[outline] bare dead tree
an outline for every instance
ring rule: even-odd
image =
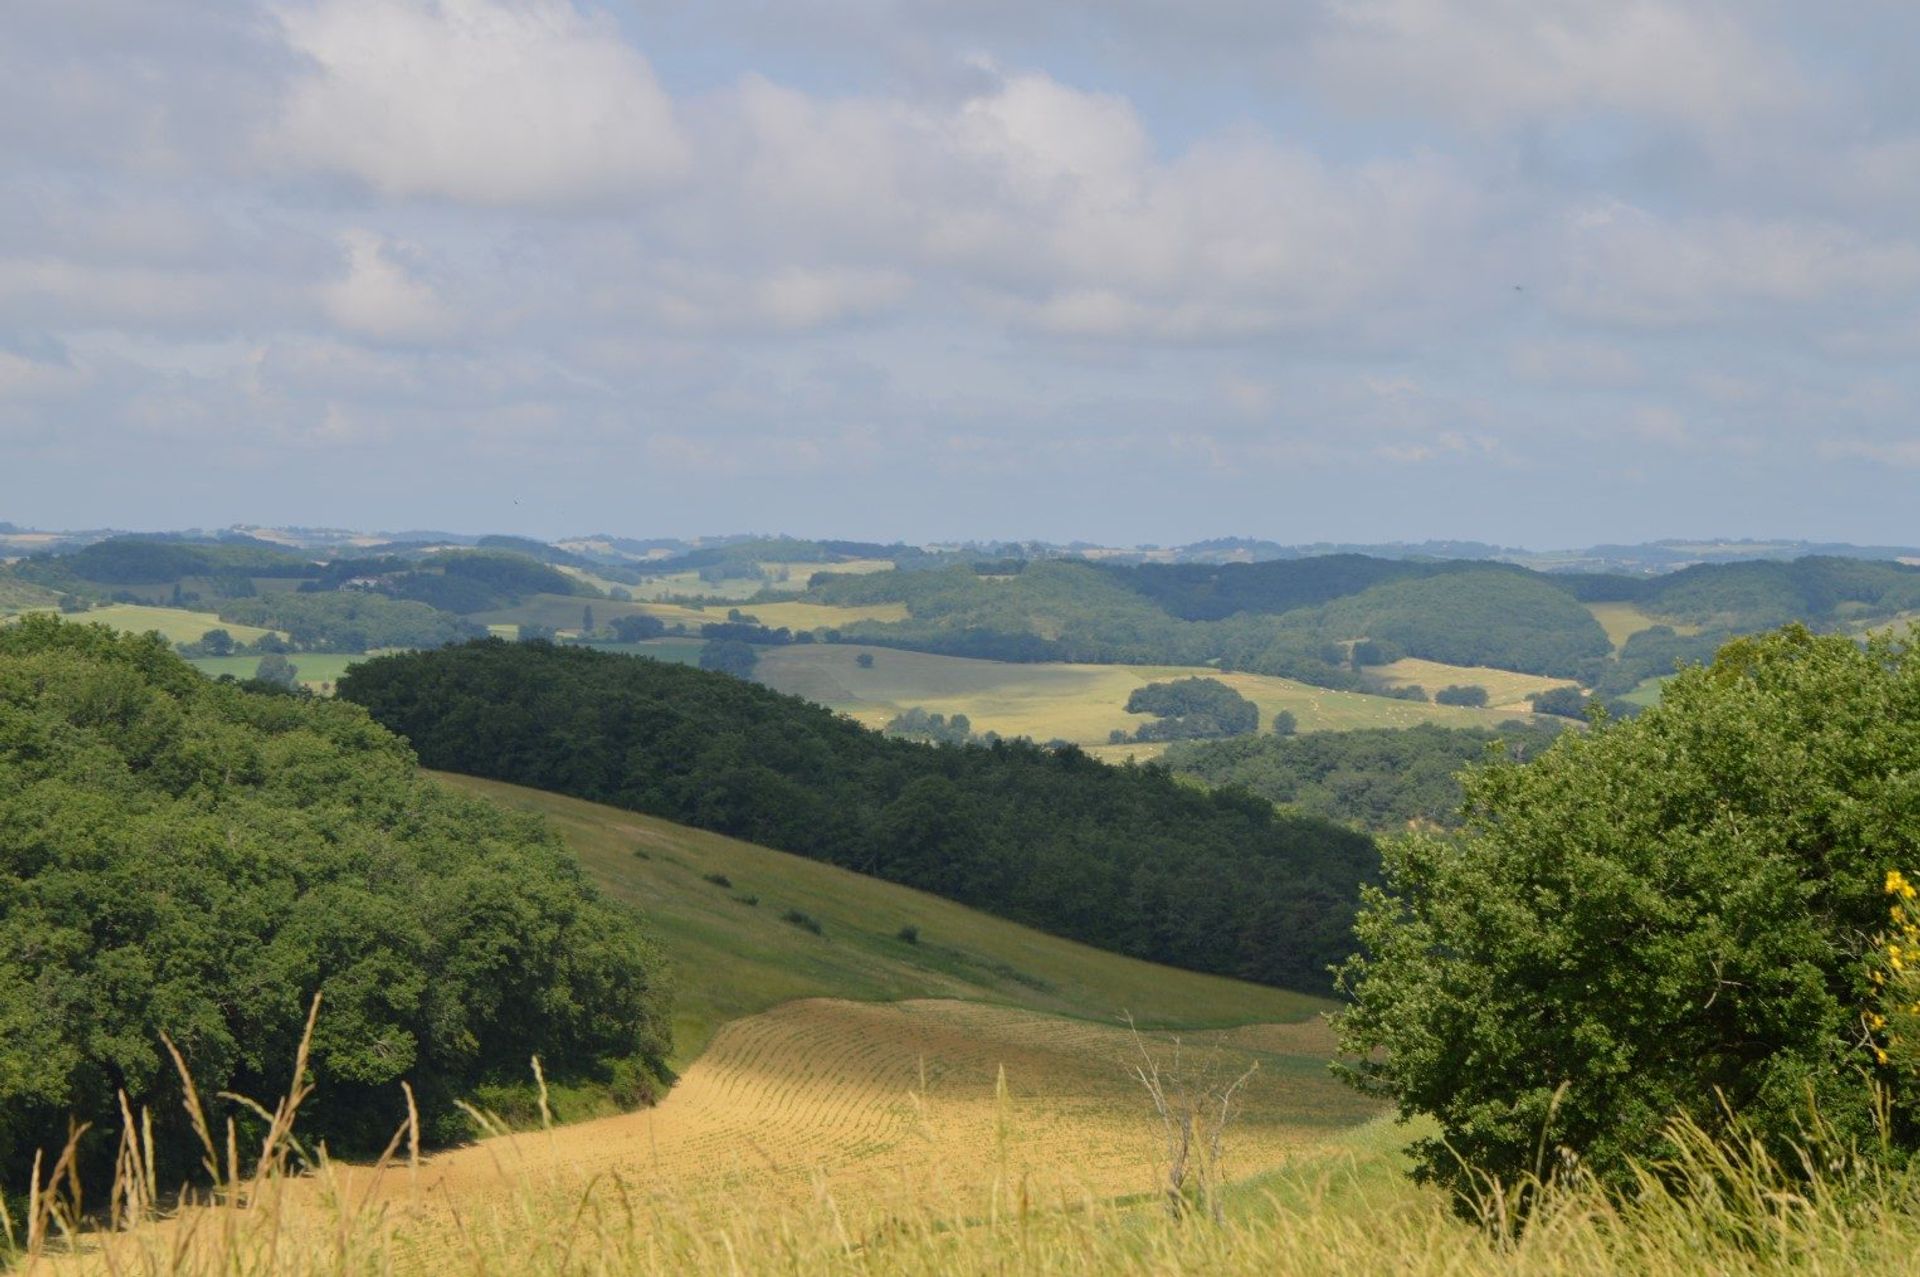
[[[1163,1189],[1169,1212],[1176,1220],[1188,1214],[1196,1195],[1217,1222],[1222,1216],[1223,1205],[1218,1191],[1223,1182],[1226,1131],[1235,1114],[1238,1094],[1259,1068],[1256,1060],[1236,1076],[1229,1076],[1226,1062],[1217,1048],[1193,1062],[1178,1037],[1156,1054],[1129,1014],[1126,1018],[1138,1056],[1129,1069],[1147,1093],[1162,1127],[1165,1150]]]

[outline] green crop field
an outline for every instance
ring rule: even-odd
[[[211,629],[225,629],[236,641],[252,643],[272,632],[263,628],[223,621],[213,613],[139,604],[113,604],[94,608],[72,618],[77,621],[102,624],[130,633],[158,632],[172,644],[197,642]]]
[[[976,730],[1104,747],[1112,730],[1135,730],[1144,719],[1123,709],[1131,691],[1148,683],[1195,676],[1218,678],[1260,706],[1263,727],[1282,708],[1294,714],[1301,731],[1410,726],[1429,722],[1447,726],[1492,726],[1517,716],[1511,711],[1444,706],[1327,689],[1272,676],[1220,672],[1206,667],[1102,665],[998,662],[847,644],[817,644],[763,649],[755,678],[769,686],[848,713],[870,726],[880,726],[912,705],[945,714],[966,713]],[[872,656],[871,668],[858,665],[862,653]]]
[[[301,652],[288,654],[288,659],[295,665],[298,682],[316,691],[336,682],[352,664],[367,660],[378,653],[334,653]],[[255,655],[222,657],[190,658],[189,663],[210,677],[230,676],[242,680],[252,678],[262,657]]]

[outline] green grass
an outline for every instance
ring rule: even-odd
[[[590,877],[607,895],[638,907],[675,965],[675,1067],[698,1055],[719,1025],[797,998],[820,996],[875,1001],[952,996],[1102,1021],[1129,1010],[1143,1025],[1197,1027],[1302,1021],[1334,1007],[1324,998],[1154,965],[1037,932],[930,895],[781,852],[638,814],[498,782],[434,772],[445,785],[543,815],[577,854]],[[820,936],[782,920],[793,909],[821,921]],[[908,923],[920,928],[917,945],[897,938]],[[732,882],[726,889],[705,880],[717,872]]]
[[[1617,699],[1645,707],[1650,707],[1659,703],[1665,683],[1673,675],[1660,675],[1645,680]]]
[[[224,621],[211,612],[137,604],[113,604],[94,608],[68,618],[77,622],[102,624],[129,633],[159,632],[168,642],[176,644],[197,642],[211,629],[224,629],[237,641],[251,643],[272,632],[264,628]]]
[[[367,660],[378,653],[319,653],[301,652],[288,654],[287,658],[295,665],[298,682],[318,690],[321,683],[335,684],[351,665]],[[217,678],[226,675],[242,680],[252,678],[261,659],[258,654],[226,657],[190,658],[189,663],[210,677]]]
[[[976,730],[1041,740],[1061,739],[1103,748],[1112,730],[1133,731],[1144,720],[1123,708],[1131,692],[1147,683],[1196,676],[1218,678],[1258,704],[1264,728],[1282,708],[1294,714],[1300,731],[1412,726],[1423,722],[1449,726],[1494,726],[1517,716],[1511,711],[1444,706],[1327,689],[1272,676],[1222,672],[1206,667],[1009,663],[848,644],[815,644],[763,649],[755,677],[768,686],[821,703],[877,727],[913,705],[944,714],[966,713]],[[871,668],[858,665],[862,653],[872,657]]]

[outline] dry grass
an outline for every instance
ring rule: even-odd
[[[1326,689],[1282,678],[1193,667],[998,662],[849,644],[813,645],[764,650],[754,677],[777,690],[797,694],[849,714],[876,728],[913,705],[944,714],[966,713],[976,730],[1104,747],[1112,731],[1135,731],[1143,719],[1124,710],[1129,694],[1146,683],[1197,676],[1219,679],[1259,705],[1263,726],[1282,708],[1294,714],[1300,731],[1412,726],[1423,722],[1451,726],[1495,726],[1516,716],[1513,711],[1443,706]],[[1159,751],[1139,746],[1098,750],[1102,757],[1118,753],[1143,757]],[[862,668],[857,661],[862,652],[872,657],[872,667]]]
[[[1597,602],[1584,605],[1600,624],[1617,652],[1633,634],[1657,625],[1668,625],[1681,635],[1692,635],[1700,632],[1701,627],[1661,619],[1643,611],[1634,604],[1623,602]]]
[[[278,1105],[267,1151],[253,1172],[208,1138],[209,1164],[223,1169],[216,1192],[163,1208],[137,1139],[124,1149],[112,1216],[83,1231],[60,1189],[60,1164],[35,1168],[36,1195],[24,1219],[7,1223],[21,1271],[157,1277],[346,1277],[450,1273],[506,1277],[609,1277],[613,1274],[975,1274],[1091,1277],[1096,1274],[1346,1277],[1360,1272],[1445,1277],[1568,1277],[1760,1274],[1911,1276],[1920,1272],[1920,1194],[1910,1173],[1873,1174],[1843,1156],[1805,1177],[1745,1148],[1715,1145],[1685,1127],[1674,1132],[1683,1154],[1627,1194],[1607,1194],[1581,1178],[1520,1187],[1536,1204],[1525,1228],[1505,1209],[1519,1194],[1493,1185],[1478,1199],[1486,1227],[1461,1222],[1437,1193],[1413,1188],[1397,1177],[1392,1134],[1379,1125],[1216,1198],[1222,1212],[1169,1213],[1154,1196],[1104,1197],[1067,1166],[1026,1164],[1021,1100],[999,1087],[973,1172],[913,1168],[851,1193],[831,1174],[816,1175],[797,1196],[737,1181],[716,1192],[691,1190],[662,1175],[578,1163],[536,1152],[560,1132],[491,1140],[452,1156],[489,1162],[487,1181],[469,1188],[442,1176],[440,1160],[416,1166],[406,1124],[378,1167],[344,1167],[298,1149],[291,1134],[298,1103]]]
[[[1531,707],[1526,698],[1531,694],[1558,687],[1575,686],[1574,681],[1483,667],[1465,667],[1414,658],[1407,658],[1387,665],[1370,668],[1370,672],[1396,687],[1418,685],[1431,695],[1450,685],[1480,686],[1487,690],[1489,707],[1503,713],[1531,713]]]
[[[252,643],[273,631],[264,628],[224,621],[212,613],[165,607],[131,604],[113,604],[94,608],[70,618],[79,622],[103,624],[128,633],[158,632],[171,644],[198,642],[211,629],[224,629],[237,641]]]

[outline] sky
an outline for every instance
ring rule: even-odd
[[[1164,544],[1232,534],[1294,542],[1469,538],[1540,548],[1711,534],[1913,544],[1920,455],[1920,7],[1903,0],[928,0],[7,0],[0,8],[0,520],[41,527],[169,528],[240,523],[648,536],[753,531],[911,541],[1013,538]]]

